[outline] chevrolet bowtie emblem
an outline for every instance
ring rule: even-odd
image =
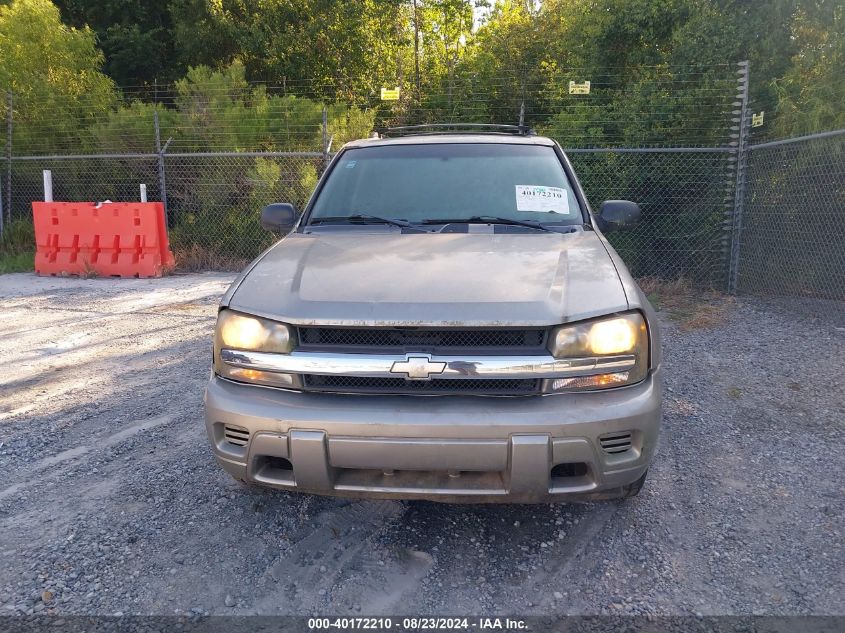
[[[429,357],[415,356],[406,358],[404,361],[395,361],[390,369],[391,373],[405,374],[408,379],[421,380],[429,379],[432,374],[440,374],[445,370],[446,362],[433,362]]]

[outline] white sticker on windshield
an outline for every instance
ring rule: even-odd
[[[568,215],[570,213],[567,190],[563,188],[557,187],[526,185],[515,185],[517,211],[531,211],[556,213]]]

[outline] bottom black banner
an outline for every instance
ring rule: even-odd
[[[348,631],[395,632],[500,631],[582,633],[793,633],[845,633],[845,616],[715,616],[711,617],[677,616],[369,616],[345,617],[327,615],[310,617],[298,616],[222,616],[200,617],[158,616],[62,616],[0,617],[0,633],[43,633],[47,631],[58,633],[161,633],[173,631],[184,633],[306,633],[314,631]]]

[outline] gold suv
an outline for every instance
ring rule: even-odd
[[[399,130],[347,144],[335,155],[301,216],[290,204],[273,204],[262,211],[262,225],[285,236],[246,268],[222,299],[214,340],[214,363],[205,398],[207,431],[217,461],[237,479],[286,490],[359,497],[408,498],[469,502],[542,502],[634,496],[641,489],[655,448],[661,417],[661,355],[658,328],[652,307],[602,233],[635,225],[641,212],[633,201],[607,200],[594,216],[564,152],[555,142],[514,126],[465,127],[461,130]]]

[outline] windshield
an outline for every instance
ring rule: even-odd
[[[555,224],[581,224],[583,220],[580,208],[565,172],[553,148],[548,146],[481,143],[435,143],[431,144],[379,146],[346,150],[338,160],[313,205],[310,220],[356,216],[375,216],[418,223],[428,220],[458,221],[482,217],[492,217]]]

